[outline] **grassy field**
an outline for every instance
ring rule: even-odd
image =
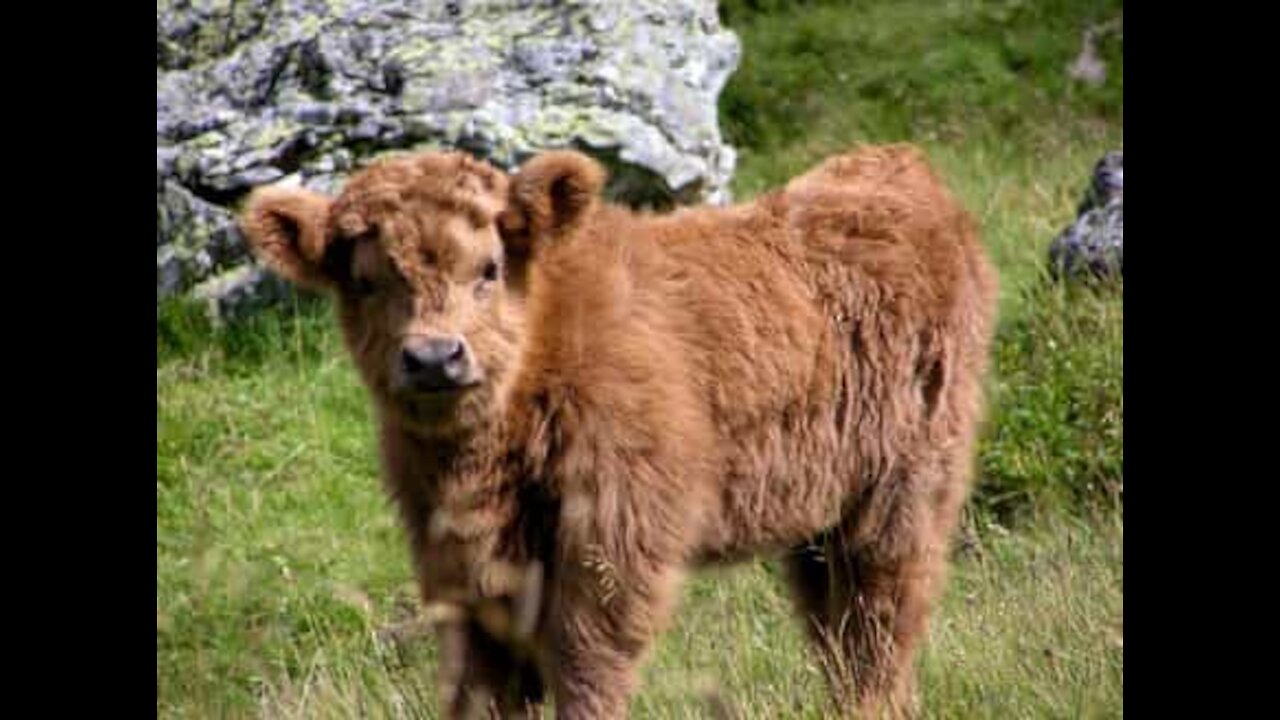
[[[1061,288],[1046,281],[1045,245],[1070,220],[1093,161],[1123,143],[1120,38],[1110,35],[1100,46],[1109,77],[1099,88],[1072,84],[1066,75],[1084,27],[1120,17],[1120,2],[907,0],[850,3],[741,0],[724,4],[727,19],[743,38],[746,58],[721,102],[725,131],[742,152],[735,188],[744,199],[852,143],[908,140],[922,145],[979,221],[1004,279],[991,419],[982,448],[979,480],[952,580],[920,663],[928,718],[1085,718],[1122,716],[1123,288]],[[324,307],[306,303],[216,332],[187,309],[166,308],[157,331],[157,711],[162,717],[435,717],[432,642],[389,633],[412,617],[415,600],[405,547],[378,482],[368,408]],[[697,575],[690,584],[675,627],[658,648],[633,709],[638,718],[704,718],[711,687],[748,717],[818,718],[826,711],[820,670],[788,608],[775,563],[763,562]]]

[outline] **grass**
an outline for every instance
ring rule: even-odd
[[[1044,519],[1035,530],[1013,534],[996,526],[979,530],[977,550],[959,560],[921,662],[926,718],[1096,718],[1116,716],[1122,688],[1122,526],[1113,515],[1087,519]],[[257,633],[277,622],[281,628],[274,642],[288,650],[276,658],[248,644],[238,662],[200,677],[189,669],[174,679],[160,715],[179,717],[261,713],[273,717],[438,717],[431,674],[432,646],[426,641],[401,647],[376,640],[377,631],[400,618],[401,593],[370,564],[336,563],[321,580],[296,565],[294,580],[258,578],[268,585],[250,593],[243,582],[238,602],[219,591],[204,610],[211,618],[215,604],[226,621],[218,635],[252,644],[256,627],[235,621],[257,595],[272,591],[293,600],[290,607],[257,619]],[[821,669],[789,611],[777,567],[763,562],[728,571],[713,571],[697,576],[687,589],[685,604],[645,673],[645,690],[632,706],[637,718],[705,718],[712,692],[748,718],[822,718],[827,711]],[[375,556],[389,550],[378,532],[371,537],[346,536],[343,544]],[[236,680],[255,678],[254,693],[231,692]],[[209,588],[235,570],[225,564]]]
[[[726,90],[721,111],[727,136],[742,152],[734,191],[743,199],[856,142],[912,141],[922,145],[980,223],[1003,278],[1000,326],[991,381],[992,415],[981,450],[980,478],[967,522],[971,541],[960,556],[921,662],[923,696],[929,718],[1114,717],[1122,715],[1123,289],[1055,287],[1044,274],[1046,243],[1071,219],[1091,165],[1104,151],[1122,145],[1122,60],[1117,36],[1100,46],[1110,77],[1100,88],[1072,84],[1065,75],[1084,27],[1120,17],[1120,2],[907,0],[850,3],[734,0],[723,12],[745,42],[744,64]],[[385,642],[378,633],[411,617],[415,603],[405,546],[378,481],[368,407],[324,306],[302,301],[238,326],[214,329],[188,308],[163,306],[157,325],[157,709],[162,717],[436,717],[432,641]],[[817,718],[825,712],[820,670],[792,616],[773,561],[694,576],[675,626],[659,645],[633,709],[637,717],[706,718],[705,691],[711,685],[748,717]]]

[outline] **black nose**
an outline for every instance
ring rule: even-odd
[[[464,344],[459,337],[435,337],[423,339],[411,339],[402,347],[401,364],[405,377],[417,388],[429,390],[456,388],[466,384],[469,376],[469,364]]]

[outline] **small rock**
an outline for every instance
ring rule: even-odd
[[[1118,151],[1112,151],[1107,153],[1095,166],[1090,186],[1077,212],[1082,213],[1090,209],[1104,207],[1115,200],[1123,200],[1123,153]]]
[[[1054,278],[1122,277],[1123,264],[1123,152],[1108,152],[1095,166],[1091,182],[1079,207],[1077,219],[1051,242],[1049,250],[1050,268]]]

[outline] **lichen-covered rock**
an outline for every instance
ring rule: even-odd
[[[1114,201],[1123,199],[1123,155],[1121,151],[1113,151],[1108,153],[1096,163],[1090,185],[1085,194],[1078,212],[1082,214],[1090,209],[1105,207]]]
[[[1123,152],[1108,152],[1095,166],[1090,185],[1078,209],[1078,216],[1074,223],[1051,242],[1049,250],[1051,270],[1055,278],[1118,277],[1123,274]]]
[[[276,303],[288,297],[293,293],[293,289],[278,277],[256,264],[249,264],[240,266],[210,278],[195,286],[191,293],[193,298],[206,304],[211,316],[222,321],[240,319],[255,311]]]
[[[737,38],[719,25],[715,0],[381,0],[161,0],[157,14],[158,297],[185,292],[202,280],[247,261],[231,223],[233,206],[254,186],[286,180],[329,192],[338,190],[347,173],[385,150],[437,147],[464,148],[507,168],[545,148],[573,146],[599,156],[614,171],[609,194],[634,206],[727,201],[735,154],[721,139],[716,114],[717,97],[740,58]]]
[[[157,223],[158,246],[157,255],[157,301],[184,292],[198,280],[212,273],[244,262],[247,258],[247,252],[231,213],[227,210],[200,199],[172,180],[160,178],[158,184]]]

